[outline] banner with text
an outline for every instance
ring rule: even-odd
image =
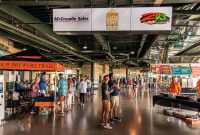
[[[53,9],[53,30],[57,32],[84,31],[167,31],[171,30],[172,20],[172,7],[141,7],[139,8],[92,8],[70,9]]]
[[[91,8],[83,8],[81,9],[54,9],[53,12],[53,30],[56,31],[91,31]]]

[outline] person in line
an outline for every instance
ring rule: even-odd
[[[133,98],[135,98],[137,100],[138,86],[138,82],[136,78],[135,78],[133,82]]]
[[[73,82],[72,78],[68,78],[67,80],[68,84],[67,99],[67,106],[66,110],[71,110],[72,103],[73,93],[74,95],[73,88]]]
[[[110,93],[114,92],[113,91],[113,89],[109,91],[109,87],[108,84],[109,80],[109,76],[107,75],[106,74],[103,78],[102,89],[102,125],[105,129],[109,129],[111,130],[112,128],[108,122],[110,110]]]
[[[75,99],[77,96],[77,92],[76,88],[77,84],[77,81],[75,77],[72,78],[73,84],[73,91],[72,100],[72,104],[75,104]]]
[[[40,93],[43,97],[44,96],[47,88],[46,87],[46,81],[47,83],[46,76],[46,72],[43,72],[40,78],[39,86],[40,88]]]
[[[119,94],[120,96],[119,90],[118,83],[115,79],[114,81],[114,77],[113,73],[110,73],[109,76],[109,80],[108,85],[110,89],[110,90],[114,91],[110,94],[111,98],[111,107],[110,114],[110,118],[109,122],[112,123],[114,123],[114,120],[118,121],[122,121],[121,120],[118,116],[117,118],[117,110],[119,106]]]
[[[60,102],[59,106],[59,110],[58,115],[64,115],[64,108],[66,97],[67,86],[67,82],[65,78],[64,80],[63,74],[60,73],[59,76],[58,85],[57,83],[58,87],[58,101]]]
[[[40,82],[39,77],[36,77],[34,81],[31,86],[31,92],[32,102],[31,109],[31,113],[35,113],[35,109],[34,111],[35,107],[34,109],[35,98],[39,95],[39,80]]]
[[[91,88],[92,84],[91,86],[91,81],[88,76],[86,80],[87,84],[87,96],[90,97],[91,92]]]
[[[87,81],[86,83],[85,78],[84,76],[81,80],[81,81],[79,85],[80,101],[81,107],[85,107],[85,95],[87,92]]]
[[[174,94],[175,95],[179,95],[181,88],[180,83],[177,82],[175,77],[172,77],[172,82],[170,84],[170,93]]]

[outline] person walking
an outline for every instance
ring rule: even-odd
[[[67,109],[65,110],[71,110],[72,103],[73,93],[74,95],[73,86],[73,82],[72,78],[69,77],[67,80],[68,84],[67,99]]]
[[[87,84],[87,96],[90,97],[91,92],[91,88],[92,84],[91,86],[91,81],[88,76],[86,80]]]
[[[67,83],[66,79],[63,78],[63,74],[59,74],[59,78],[57,86],[58,86],[58,96],[59,106],[59,110],[58,115],[64,115],[64,106],[66,98],[67,87]]]
[[[102,119],[102,124],[101,124],[105,129],[109,129],[111,130],[112,128],[108,122],[110,110],[110,93],[114,92],[113,91],[113,89],[109,91],[109,87],[108,84],[109,80],[109,76],[107,75],[106,74],[103,78],[102,88],[101,92],[102,90],[102,115],[101,113]]]
[[[136,77],[133,82],[133,98],[135,98],[137,100],[138,86],[138,82]]]
[[[80,101],[81,107],[85,107],[85,95],[87,92],[87,82],[84,80],[87,78],[83,77],[81,80],[80,84],[79,85]]]

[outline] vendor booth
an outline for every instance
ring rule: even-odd
[[[64,72],[65,68],[61,65],[59,63],[55,62],[52,61],[47,58],[38,51],[34,49],[30,49],[32,50],[27,50],[17,53],[1,57],[0,58],[0,70],[5,70],[14,71],[37,71],[54,72]],[[9,90],[8,88],[7,91],[5,87],[3,87],[3,88],[0,92],[1,93],[5,93],[2,95],[6,95],[6,92],[8,92]],[[54,89],[54,98],[51,98],[53,103],[55,103],[56,97],[56,89]],[[37,103],[35,104],[39,106],[43,100],[42,100],[41,96],[38,100],[40,102],[39,104]],[[1,108],[0,106],[0,111],[3,112],[5,111],[5,107]],[[1,102],[4,101],[5,101],[5,96],[0,96],[2,97]],[[54,84],[55,86],[56,84],[56,80]],[[0,119],[3,119],[1,116]],[[2,83],[4,82],[2,81],[1,81]],[[4,85],[5,84],[1,85],[4,86]],[[14,89],[14,84],[13,87]],[[37,97],[36,100],[37,102]],[[44,105],[43,103],[42,106]],[[3,78],[2,80],[4,80]],[[45,98],[44,96],[43,98]],[[50,105],[52,105],[51,103]],[[56,74],[55,75],[56,77]],[[14,80],[15,82],[15,79]],[[48,101],[49,103],[49,100]]]

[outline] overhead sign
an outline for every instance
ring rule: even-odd
[[[159,31],[163,31],[163,30],[167,31],[171,30],[172,22],[172,7],[140,7],[136,8],[132,8],[131,17],[131,30],[136,31],[155,31],[153,30]]]
[[[80,9],[53,9],[53,30],[56,31],[91,31],[91,8],[84,8]]]
[[[172,74],[177,75],[189,75],[193,72],[192,71],[189,64],[185,65],[187,64],[183,65],[185,64],[176,64],[175,66],[175,64],[171,66]]]
[[[170,65],[168,64],[152,64],[151,67],[151,71],[155,74],[170,74]]]
[[[93,8],[92,11],[92,31],[130,31],[130,27],[131,19],[130,21],[131,8]]]
[[[167,31],[171,30],[172,20],[172,7],[140,7],[138,8],[91,8],[69,9],[53,9],[53,29],[55,32],[86,31]]]
[[[192,74],[194,76],[200,76],[200,64],[191,64]]]

